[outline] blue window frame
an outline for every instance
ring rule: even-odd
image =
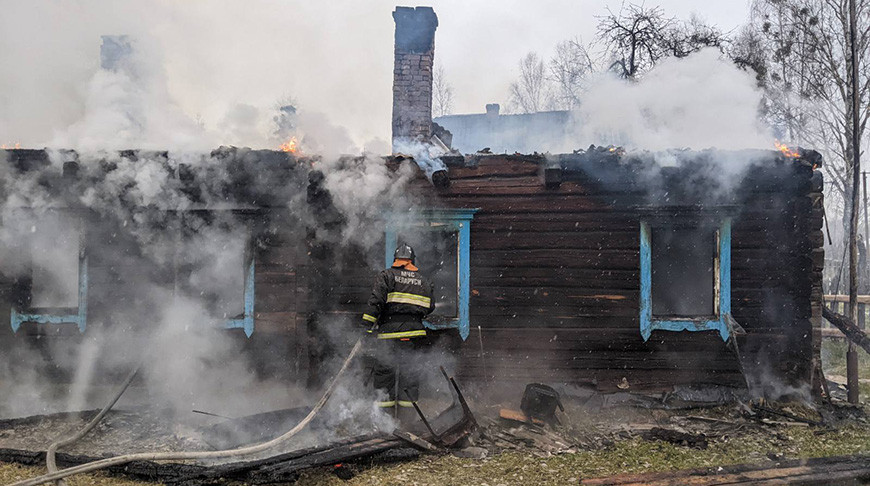
[[[251,337],[255,329],[255,255],[254,230],[249,223],[244,236],[240,236],[239,240],[245,238],[242,270],[243,274],[243,288],[239,290],[243,293],[242,306],[242,312],[230,318],[225,314],[219,318],[216,314],[206,321],[209,326],[220,329],[242,329],[247,337]],[[178,263],[176,258],[176,277],[175,288],[179,288],[178,275]],[[180,218],[184,219],[184,213]],[[187,289],[195,291],[198,289]]]
[[[243,314],[239,317],[229,319],[225,321],[224,326],[227,329],[243,329],[247,337],[250,338],[254,331],[254,313],[255,291],[255,258],[251,248],[246,252],[245,261],[244,290],[244,307]]]
[[[457,233],[457,260],[456,264],[457,278],[457,307],[455,316],[443,318],[437,322],[423,321],[427,328],[434,329],[458,329],[463,340],[467,339],[470,331],[469,303],[470,295],[470,256],[471,222],[478,209],[433,209],[419,212],[411,216],[410,223],[401,227],[405,228],[410,226],[417,230],[442,230],[446,228]],[[385,231],[385,264],[388,269],[393,261],[394,251],[397,245],[400,226],[394,222],[400,218],[393,218],[387,223]]]
[[[252,227],[248,226],[246,233],[247,235],[244,247],[243,270],[244,274],[243,287],[243,310],[241,314],[236,317],[226,319],[222,322],[222,326],[226,329],[242,329],[247,337],[250,338],[254,332],[255,324],[255,255],[254,232]]]
[[[718,331],[722,339],[726,341],[729,339],[729,328],[727,320],[731,311],[731,219],[723,218],[716,233],[717,251],[714,260],[714,274],[715,278],[713,292],[714,315],[693,317],[658,317],[653,315],[652,288],[652,230],[649,222],[641,222],[640,227],[640,331],[644,341],[648,340],[653,330],[684,331]]]
[[[84,222],[79,220],[78,271],[77,307],[60,309],[33,307],[28,309],[20,310],[13,305],[10,312],[10,321],[13,332],[17,332],[23,323],[30,322],[41,324],[73,324],[77,326],[80,332],[84,332],[87,325],[88,277],[88,260],[85,235]]]

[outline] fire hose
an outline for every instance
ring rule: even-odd
[[[46,455],[46,465],[49,473],[55,473],[58,471],[56,463],[56,453],[59,448],[75,443],[91,431],[105,416],[117,402],[132,382],[142,365],[135,368],[127,377],[114,396],[94,418],[82,429],[75,434],[67,438],[56,441],[49,446]],[[66,484],[62,479],[56,481],[57,486],[62,486]]]
[[[306,417],[290,430],[278,437],[262,443],[240,448],[215,451],[152,452],[128,454],[104,459],[39,476],[34,478],[13,483],[8,486],[33,486],[59,480],[73,475],[91,472],[135,461],[168,461],[214,459],[218,459],[251,455],[271,449],[285,442],[306,427],[309,423],[323,407],[334,391],[340,379],[362,347],[364,339],[359,339],[354,346],[327,389]]]

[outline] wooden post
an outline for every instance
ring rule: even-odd
[[[859,115],[858,69],[857,50],[857,27],[856,0],[849,0],[850,29],[849,29],[851,96],[851,145],[853,159],[852,164],[852,185],[849,238],[849,316],[853,323],[858,323],[858,309],[857,294],[858,290],[857,259],[858,194],[859,188],[860,162]],[[847,355],[847,372],[848,402],[855,404],[859,401],[858,387],[857,352],[854,345],[850,340]]]
[[[864,237],[865,255],[870,256],[870,224],[868,224],[868,205],[867,182],[867,171],[862,171],[863,198],[864,214],[864,219],[865,233]],[[867,269],[862,269],[862,275],[866,275]]]

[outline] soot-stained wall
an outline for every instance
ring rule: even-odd
[[[737,338],[750,384],[769,394],[809,387],[819,353],[822,252],[821,182],[814,158],[791,159],[772,151],[706,152],[625,155],[618,150],[592,150],[564,156],[472,156],[447,159],[450,187],[437,189],[408,160],[378,159],[355,163],[383,164],[397,191],[407,204],[421,208],[476,208],[470,232],[470,339],[463,341],[451,330],[432,333],[438,344],[455,357],[456,374],[465,380],[493,382],[540,382],[594,386],[599,390],[668,388],[680,384],[744,384],[736,358],[716,331],[682,332],[654,330],[647,341],[640,332],[640,222],[677,227],[702,227],[729,217],[731,224],[731,314],[746,332]],[[7,350],[27,341],[42,350],[47,368],[55,367],[60,380],[67,374],[46,338],[65,340],[72,349],[101,327],[121,326],[129,319],[146,329],[155,299],[141,295],[144,288],[175,289],[179,258],[200,247],[197,233],[248,230],[255,264],[254,332],[249,338],[239,329],[216,331],[232,334],[236,351],[249,356],[257,374],[314,385],[330,375],[332,359],[343,354],[361,330],[360,317],[375,272],[383,265],[384,241],[376,235],[386,226],[385,211],[347,213],[318,165],[277,152],[224,149],[210,155],[210,164],[189,166],[163,154],[173,194],[187,194],[184,204],[169,207],[125,190],[104,197],[128,210],[105,213],[80,204],[83,196],[100,187],[138,154],[131,152],[122,160],[80,167],[73,162],[57,165],[42,151],[16,151],[7,161],[8,170],[32,174],[27,179],[65,210],[81,212],[88,225],[90,281],[88,330],[82,335],[74,326],[26,323],[17,334],[1,325],[0,341]],[[27,273],[7,273],[0,284],[4,315],[13,306],[27,308],[30,291]],[[190,236],[192,245],[181,245],[181,254],[153,250]],[[13,240],[4,235],[3,257],[14,258]],[[352,225],[372,231],[366,238],[350,237]],[[137,230],[147,226],[147,237]]]
[[[450,168],[451,186],[439,194],[439,200],[447,206],[479,209],[472,224],[471,255],[472,288],[471,307],[472,341],[460,348],[461,377],[519,382],[539,381],[593,385],[602,390],[615,390],[617,384],[643,389],[702,383],[744,384],[736,359],[717,332],[655,331],[647,342],[639,331],[639,222],[695,227],[730,218],[732,222],[731,259],[731,307],[733,317],[747,332],[737,338],[751,384],[772,395],[811,384],[812,366],[818,355],[818,338],[821,256],[821,176],[810,161],[786,158],[771,151],[713,152],[678,152],[668,155],[624,156],[618,150],[594,149],[579,154],[551,157],[491,156],[470,158],[460,167]],[[545,178],[561,181],[547,187]]]

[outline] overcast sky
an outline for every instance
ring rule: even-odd
[[[436,35],[436,58],[444,67],[456,92],[456,109],[460,112],[482,112],[487,101],[497,102],[504,101],[507,96],[507,79],[516,76],[518,60],[525,52],[534,51],[546,57],[552,54],[554,46],[562,40],[577,37],[585,41],[592,40],[595,36],[598,17],[606,13],[608,8],[618,12],[622,1],[567,0],[504,0],[496,2],[444,0],[430,2],[439,15],[440,25]],[[645,5],[661,5],[666,14],[686,19],[693,13],[727,31],[742,25],[747,19],[749,7],[748,0],[722,0],[716,1],[668,0],[652,1],[646,0]]]
[[[99,35],[127,33],[151,42],[164,70],[169,95],[190,117],[199,117],[210,129],[226,122],[228,112],[237,104],[253,105],[264,115],[281,97],[294,96],[302,110],[323,112],[332,123],[347,127],[358,144],[375,137],[388,139],[390,128],[394,0],[314,0],[185,1],[159,0],[0,0],[4,14],[0,20],[0,143],[36,143],[82,117],[90,79],[99,66]],[[575,37],[590,39],[594,36],[598,16],[606,13],[606,6],[618,11],[621,1],[561,0],[437,0],[424,3],[433,6],[441,22],[436,34],[436,62],[444,66],[448,80],[455,88],[455,112],[482,112],[485,103],[506,101],[508,83],[516,76],[518,59],[531,50],[547,58],[558,41]],[[646,5],[660,4],[668,15],[685,18],[694,13],[725,30],[735,29],[748,19],[748,0],[719,1],[647,0]]]

